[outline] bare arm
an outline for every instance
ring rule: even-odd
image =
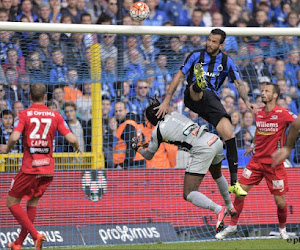
[[[161,102],[161,105],[157,107],[158,111],[156,115],[158,118],[163,117],[164,117],[166,113],[168,113],[170,101],[171,101],[174,94],[181,80],[184,76],[184,75],[181,70],[179,70],[174,77],[168,89],[164,100],[162,104]]]
[[[241,98],[242,98],[246,105],[248,109],[255,113],[256,113],[257,106],[255,104],[251,104],[249,101],[248,95],[244,84],[241,79],[237,79],[233,81],[235,82],[234,83],[238,91]]]
[[[75,152],[81,152],[79,146],[78,140],[77,139],[73,133],[67,133],[69,134],[65,135],[66,140],[71,144],[74,149]]]
[[[1,153],[5,153],[5,154],[9,153],[12,148],[13,148],[15,144],[19,139],[21,135],[21,133],[17,131],[13,131],[9,138],[7,145],[1,145],[0,148]]]
[[[256,132],[254,136],[254,138],[253,136],[251,147],[250,147],[245,151],[244,155],[247,156],[252,155],[254,153],[256,141]]]
[[[298,136],[300,127],[300,116],[298,116],[293,122],[288,132],[286,143],[286,144],[283,148],[278,151],[273,153],[272,156],[273,162],[272,166],[276,166],[286,159],[290,154],[294,146],[296,140]]]

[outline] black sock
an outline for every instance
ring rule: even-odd
[[[228,139],[230,140],[225,141],[226,147],[226,155],[230,172],[231,178],[231,185],[234,185],[237,181],[238,162],[238,159],[237,150],[235,138]]]
[[[192,86],[193,91],[196,93],[201,93],[203,90],[198,86],[197,82],[194,82]]]

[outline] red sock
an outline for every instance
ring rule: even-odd
[[[22,208],[19,204],[15,204],[11,206],[10,205],[9,209],[13,216],[14,216],[21,226],[25,228],[31,235],[34,240],[38,239],[37,238],[37,235],[38,233],[33,224],[30,220],[27,214]]]
[[[18,245],[22,245],[28,234],[27,228],[26,230],[23,226],[21,229],[21,231],[18,238],[16,239],[15,244]],[[27,206],[27,213],[29,220],[33,223],[36,216],[36,212],[37,210],[36,206]]]
[[[244,199],[242,200],[235,198],[234,202],[233,204],[235,209],[237,213],[235,216],[231,217],[231,220],[230,225],[232,226],[236,226],[240,215],[243,209],[244,203]]]
[[[279,222],[279,226],[281,229],[285,228],[286,224],[287,216],[287,206],[286,204],[284,208],[281,208],[277,207],[277,213]]]

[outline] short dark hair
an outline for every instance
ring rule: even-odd
[[[220,43],[223,44],[226,38],[226,33],[222,30],[218,28],[217,29],[213,29],[211,32],[211,34],[218,35],[222,36],[221,37]]]
[[[3,118],[3,116],[8,115],[12,115],[13,118],[13,114],[11,110],[3,110],[1,113],[1,118]]]
[[[64,105],[64,109],[67,107],[73,107],[75,111],[76,110],[77,110],[76,104],[72,102],[66,102]]]
[[[87,16],[91,18],[91,15],[89,13],[85,12],[86,13],[81,14],[80,19],[81,22],[84,16],[85,18]]]
[[[30,86],[30,95],[33,102],[42,102],[44,99],[45,94],[46,96],[46,86],[44,84],[40,83],[36,83]]]
[[[265,85],[269,85],[273,86],[273,93],[277,93],[278,97],[276,98],[278,99],[280,95],[280,89],[278,85],[270,82],[266,82],[268,83],[265,83]]]

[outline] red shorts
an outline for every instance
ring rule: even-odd
[[[38,197],[42,196],[48,187],[51,183],[53,179],[53,176],[49,177],[37,177],[37,175],[33,174],[27,174],[21,171],[15,176],[15,177],[12,181],[8,194],[13,197],[18,198],[23,198],[23,197],[28,200],[29,200],[34,197]]]
[[[251,159],[250,161],[244,170],[242,175],[239,179],[239,183],[245,185],[258,185],[264,176],[270,192],[274,195],[281,195],[285,194],[288,190],[288,183],[286,171],[283,163],[273,168],[271,164],[267,164],[259,163]]]

